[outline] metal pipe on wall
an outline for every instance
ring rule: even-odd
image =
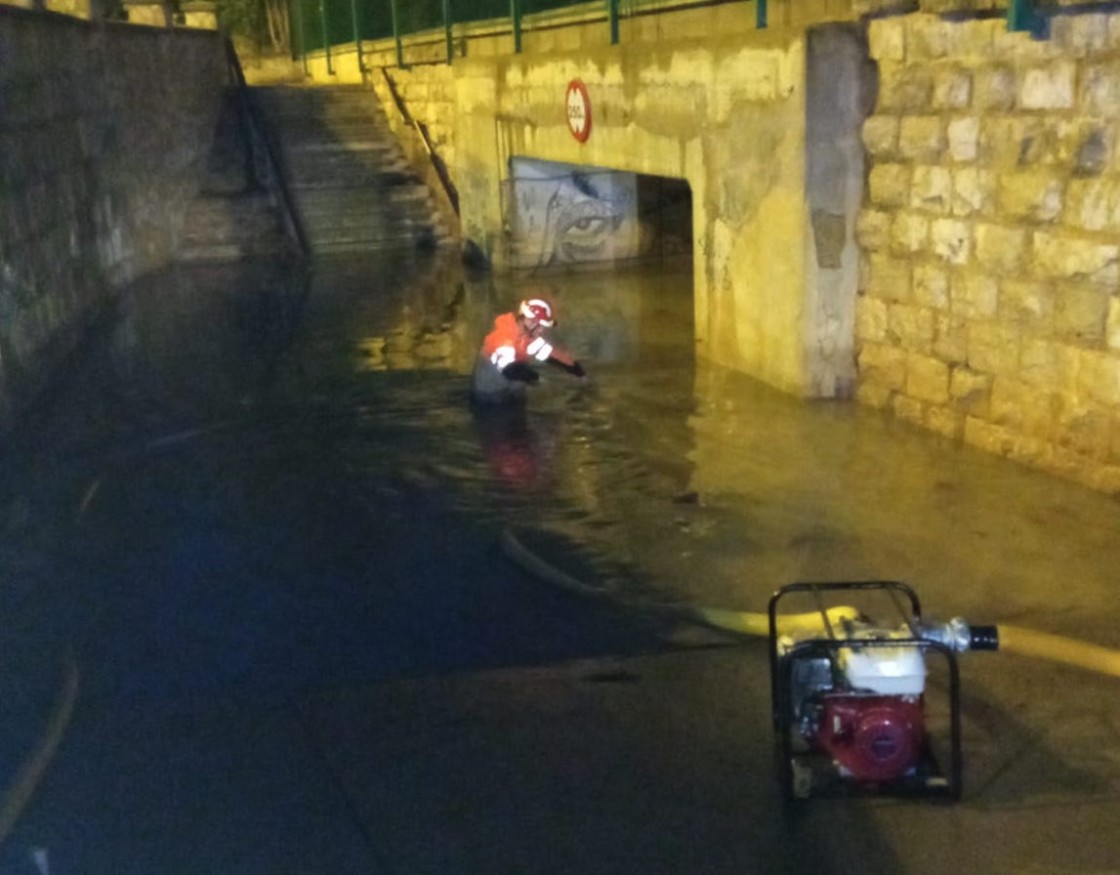
[[[350,4],[353,34],[356,47],[358,71],[361,75],[366,72],[363,57],[363,50],[358,18],[356,0],[350,0]]]
[[[328,76],[334,73],[330,48],[330,40],[327,22],[325,7],[327,0],[319,0],[318,5],[322,30],[323,48],[325,53],[327,70]]]
[[[299,37],[299,52],[302,64],[303,70],[305,77],[309,74],[307,59],[306,36],[304,24],[304,20],[302,0],[290,0],[290,9],[294,11],[296,22],[296,26]]]
[[[395,41],[397,62],[398,67],[404,67],[402,43],[399,22],[399,18],[397,6],[397,0],[390,0],[392,27]]]
[[[442,0],[442,10],[445,33],[446,59],[448,64],[452,64],[453,56],[452,23],[450,5],[450,0]]]

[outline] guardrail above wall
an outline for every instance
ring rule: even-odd
[[[406,66],[401,39],[415,34],[442,35],[447,63],[454,61],[454,33],[457,26],[489,24],[510,34],[512,52],[520,53],[525,30],[550,28],[575,19],[586,22],[600,20],[609,28],[611,44],[620,42],[620,22],[631,17],[661,13],[689,7],[734,4],[743,6],[745,16],[753,12],[755,28],[766,29],[769,22],[768,0],[577,0],[291,0],[296,57],[319,51],[326,53],[328,71],[332,73],[331,47],[355,44],[361,61],[363,41],[396,40],[397,66]],[[1043,36],[1044,16],[1036,9],[1036,0],[1006,0],[1006,18],[1010,31],[1030,31]],[[925,1],[901,3],[890,0],[855,0],[852,5],[864,14],[919,6]],[[938,11],[945,11],[946,2],[938,2]],[[1048,8],[1047,15],[1057,11]]]
[[[398,66],[404,66],[401,42],[403,37],[425,32],[442,33],[448,62],[454,58],[453,31],[457,25],[489,23],[511,33],[514,53],[520,53],[523,30],[552,27],[576,15],[582,21],[600,19],[610,28],[611,43],[619,42],[621,20],[640,14],[649,14],[683,7],[736,3],[754,7],[756,25],[762,29],[767,23],[767,0],[433,0],[432,0],[292,0],[293,28],[297,42],[296,55],[303,55],[312,51],[324,51],[329,58],[332,46],[357,44],[360,54],[362,41],[394,39],[398,46]]]

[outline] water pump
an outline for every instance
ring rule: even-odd
[[[917,792],[960,797],[962,778],[960,731],[959,671],[955,654],[972,650],[995,650],[999,642],[994,626],[971,626],[959,618],[940,625],[923,622],[919,598],[908,585],[895,581],[860,581],[856,582],[790,584],[774,594],[769,605],[771,681],[774,724],[778,742],[779,773],[786,795],[800,798],[832,792]],[[947,669],[946,715],[948,738],[940,756],[928,730],[926,685],[931,657],[943,660]],[[797,594],[812,599],[820,614],[819,628],[783,632],[781,608]],[[894,616],[886,623],[875,622],[862,611],[850,610],[838,619],[828,602],[840,597],[849,599],[858,594],[865,601],[868,593]]]

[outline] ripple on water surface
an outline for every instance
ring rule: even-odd
[[[342,259],[302,272],[268,263],[182,267],[146,279],[130,290],[42,421],[26,467],[54,483],[20,513],[47,515],[58,500],[78,504],[93,482],[102,483],[88,513],[131,502],[132,514],[170,505],[189,515],[194,504],[232,514],[247,537],[269,544],[268,514],[285,507],[285,538],[303,534],[292,521],[311,506],[352,531],[351,542],[406,509],[416,527],[481,526],[489,536],[508,523],[531,532],[613,584],[732,607],[759,609],[774,588],[793,579],[897,578],[912,581],[944,613],[981,613],[985,619],[1047,611],[1057,597],[1082,619],[1111,604],[1113,569],[1120,564],[1115,501],[940,439],[846,402],[803,402],[694,358],[690,271],[636,267],[612,273],[470,279],[451,259]],[[585,384],[546,368],[523,416],[479,417],[466,402],[474,353],[494,314],[513,303],[529,282],[555,297],[560,315],[557,336],[586,362],[592,378]]]

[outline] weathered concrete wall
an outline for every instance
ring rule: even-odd
[[[876,20],[870,24],[870,50],[880,69],[881,87],[875,113],[866,123],[863,137],[871,158],[868,197],[858,230],[865,257],[858,322],[860,399],[934,431],[1111,492],[1120,492],[1120,160],[1116,153],[1120,106],[1120,16],[1101,13],[1055,16],[1047,40],[1008,32],[1003,20],[948,20],[921,14]]]
[[[728,4],[625,19],[619,45],[613,46],[598,3],[593,20],[525,32],[522,55],[511,54],[508,33],[472,35],[452,64],[426,64],[388,71],[413,117],[427,126],[434,144],[451,169],[461,200],[463,233],[501,267],[517,263],[511,211],[510,161],[518,156],[688,180],[692,192],[697,341],[702,354],[796,394],[832,396],[849,392],[854,382],[852,334],[858,254],[853,240],[862,170],[857,119],[842,101],[817,100],[817,179],[825,180],[826,167],[849,175],[841,184],[822,180],[813,199],[806,199],[808,25],[836,16],[826,3],[776,4],[769,29],[759,31],[744,4]],[[861,31],[841,25],[822,28],[813,45],[832,63],[820,81],[850,81],[862,74],[863,51],[835,50],[836,43],[860,46]],[[582,80],[591,95],[593,122],[590,137],[581,143],[568,131],[565,94],[572,79]],[[323,81],[360,81],[354,54],[335,50],[329,74],[323,57],[309,59],[311,77]],[[391,96],[378,66],[395,64],[395,46],[363,46],[372,84],[390,107]],[[409,59],[437,56],[443,43],[409,44]]]
[[[109,23],[91,23],[60,15],[0,7],[0,228],[0,427],[9,425],[79,339],[83,325],[111,294],[112,288],[166,262],[173,252],[186,205],[198,188],[201,168],[216,122],[226,74],[222,45],[214,32],[161,30]]]

